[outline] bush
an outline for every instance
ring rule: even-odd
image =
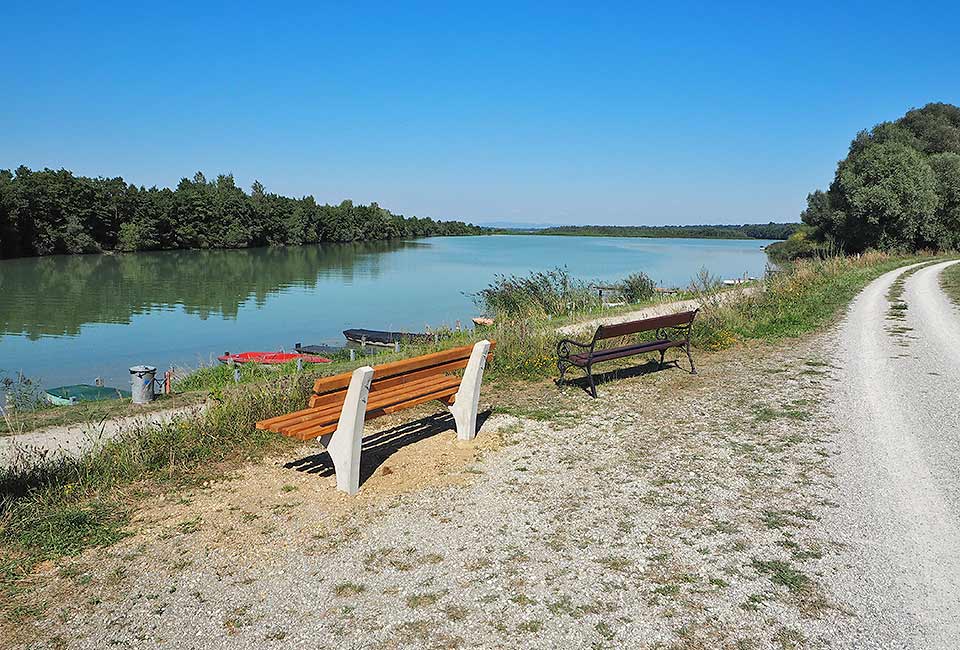
[[[655,293],[655,284],[651,278],[641,271],[630,275],[623,279],[619,284],[620,293],[625,300],[630,303],[638,303],[651,298]]]
[[[474,296],[474,301],[483,312],[492,316],[502,318],[524,317],[531,318],[559,316],[598,306],[598,298],[586,283],[571,277],[568,271],[562,267],[546,272],[531,272],[527,277],[496,275],[494,282]]]
[[[766,248],[767,256],[776,261],[790,261],[805,258],[810,258],[829,255],[830,248],[828,244],[818,242],[811,238],[810,233],[807,229],[800,229],[784,241],[773,243]]]

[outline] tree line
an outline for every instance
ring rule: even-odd
[[[960,107],[944,103],[931,103],[919,109],[912,109],[896,121],[877,124],[872,129],[859,132],[851,143],[846,157],[838,163],[833,181],[826,191],[818,190],[808,195],[806,208],[801,215],[806,228],[791,238],[787,245],[793,256],[809,253],[824,245],[848,252],[861,252],[869,248],[908,251],[927,249],[947,250],[960,248]]]
[[[795,223],[771,223],[765,224],[721,225],[639,226],[601,226],[597,225],[577,226],[560,226],[537,229],[513,230],[500,230],[505,234],[523,234],[615,237],[680,238],[741,239],[786,239],[798,229],[801,224]]]
[[[249,194],[237,186],[232,175],[224,174],[209,182],[200,171],[191,179],[183,178],[175,189],[138,186],[126,182],[121,178],[83,177],[63,169],[33,171],[23,165],[14,171],[0,169],[0,258],[71,253],[188,249],[213,249],[343,242],[438,236],[482,234],[482,228],[459,221],[446,221],[396,215],[374,203],[359,206],[348,200],[336,205],[319,205],[312,196],[292,198],[268,192],[260,182],[254,183]]]

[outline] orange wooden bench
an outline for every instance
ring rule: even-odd
[[[359,472],[363,430],[365,421],[438,399],[448,405],[455,419],[458,439],[471,440],[476,436],[476,421],[483,370],[496,343],[484,340],[472,346],[465,346],[375,366],[364,366],[352,372],[318,379],[315,383],[306,409],[261,421],[255,425],[258,429],[271,431],[301,440],[320,438],[333,459],[338,488],[354,495],[359,489]],[[462,376],[451,373],[463,370]]]

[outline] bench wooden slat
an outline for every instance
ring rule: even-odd
[[[367,411],[365,421],[370,421],[387,414],[391,414],[434,400],[443,400],[452,396],[457,392],[459,386],[450,386],[450,387],[406,400],[402,402],[388,406]],[[314,424],[286,429],[279,433],[304,441],[320,437],[335,431],[337,427],[337,422],[327,425],[318,425]]]
[[[469,358],[452,361],[406,374],[373,381],[371,385],[370,393],[373,394],[385,389],[417,380],[434,375],[457,371],[466,368]],[[346,392],[346,388],[340,391],[331,392],[321,395],[312,395],[309,401],[310,407],[315,407],[331,405],[342,405]],[[487,356],[488,364],[492,359],[492,353]]]
[[[302,431],[295,433],[281,432],[283,435],[303,441],[305,441],[320,437],[335,432],[337,428],[337,424],[336,423],[329,425],[319,426],[311,429]]]
[[[391,362],[374,367],[376,379],[383,379],[438,365],[443,363],[460,359],[468,359],[472,351],[472,346],[463,346],[408,359]],[[314,392],[320,395],[329,392],[346,388],[349,384],[351,375],[349,372],[336,376],[318,379],[314,385]]]
[[[664,328],[685,325],[693,321],[696,311],[688,311],[634,321],[600,326],[594,338],[598,340],[613,338]]]
[[[412,396],[443,389],[453,388],[454,393],[459,386],[460,377],[437,376],[425,379],[418,383],[401,385],[375,394],[370,394],[366,407],[367,412],[378,410],[384,407],[403,402]],[[303,411],[296,417],[273,425],[270,429],[279,432],[285,432],[293,434],[318,426],[324,426],[330,423],[335,423],[339,418],[341,406],[337,405]]]
[[[434,400],[439,400],[453,395],[457,392],[457,388],[450,388],[438,391],[433,393],[414,398],[396,405],[383,408],[384,413],[390,414]]]

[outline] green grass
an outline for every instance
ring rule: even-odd
[[[779,560],[765,560],[767,561],[753,560],[753,566],[758,572],[767,575],[770,580],[775,584],[783,586],[793,593],[801,593],[809,587],[811,582],[809,577],[795,568],[787,562]]]
[[[960,262],[949,266],[941,273],[941,286],[945,292],[956,305],[960,306]]]
[[[800,336],[833,322],[854,296],[870,282],[886,272],[913,262],[930,261],[930,256],[893,256],[880,253],[869,253],[858,257],[837,257],[796,261],[784,270],[768,276],[761,284],[761,290],[736,302],[725,304],[706,296],[707,305],[695,324],[693,341],[698,347],[709,349],[723,349],[745,340],[759,340],[772,341]]]

